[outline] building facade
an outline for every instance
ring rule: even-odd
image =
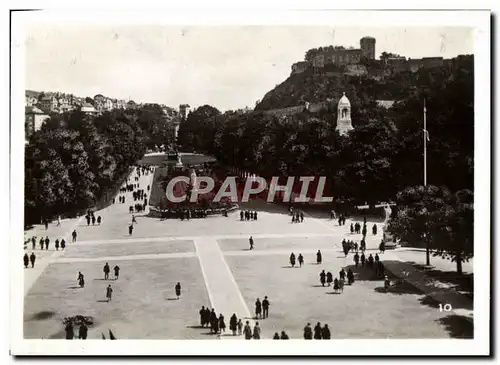
[[[36,131],[40,130],[45,121],[51,117],[38,108],[34,106],[30,106],[25,108],[25,130],[26,138],[28,138]]]
[[[376,39],[372,37],[365,37],[361,38],[360,42],[360,46],[362,54],[362,56],[368,59],[374,60],[375,58],[375,53]]]

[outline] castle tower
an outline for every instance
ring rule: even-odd
[[[362,53],[363,57],[374,60],[375,58],[375,49],[376,39],[372,37],[362,37],[360,41],[360,46]]]
[[[351,116],[351,106],[350,102],[346,96],[344,91],[342,98],[339,100],[338,107],[338,113],[336,130],[338,131],[340,135],[344,135],[348,132],[354,129],[352,125]]]
[[[190,111],[190,106],[187,104],[181,104],[179,107],[179,113],[182,120],[185,120],[187,117]]]

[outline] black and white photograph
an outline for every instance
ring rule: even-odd
[[[11,231],[10,254],[11,350],[13,355],[485,355],[490,352],[490,11],[272,11],[250,12],[148,11],[144,8],[135,12],[33,10],[11,13]]]

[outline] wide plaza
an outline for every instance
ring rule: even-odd
[[[128,227],[132,219],[127,207],[133,205],[132,192],[126,192],[126,204],[116,203],[94,214],[102,216],[102,225],[87,226],[85,219],[63,220],[61,228],[52,222],[48,228],[36,226],[28,235],[49,236],[52,242],[49,251],[34,250],[37,260],[35,268],[25,269],[24,335],[27,339],[64,338],[63,318],[77,315],[92,316],[95,322],[89,329],[89,339],[99,339],[110,330],[120,339],[233,339],[228,328],[222,335],[211,335],[209,329],[199,327],[199,309],[205,305],[224,315],[227,326],[232,313],[255,324],[254,302],[267,296],[271,302],[268,319],[257,319],[262,329],[262,339],[269,339],[277,332],[286,331],[292,340],[302,338],[303,327],[309,322],[314,326],[318,322],[329,325],[333,339],[390,338],[445,338],[470,336],[472,302],[461,306],[462,312],[442,312],[438,310],[435,292],[423,292],[418,286],[398,291],[383,291],[383,279],[375,278],[373,270],[366,268],[353,268],[356,280],[352,286],[345,286],[343,294],[335,294],[331,287],[322,287],[319,281],[320,270],[330,271],[336,278],[341,268],[353,267],[352,253],[345,257],[340,246],[343,238],[361,241],[361,236],[349,232],[350,218],[343,227],[327,216],[306,214],[304,222],[292,224],[285,207],[259,201],[244,204],[239,208],[258,210],[258,221],[240,221],[239,210],[231,212],[228,217],[216,216],[181,221],[176,219],[162,220],[137,213],[133,234],[129,234]],[[379,255],[390,272],[390,263],[424,262],[425,254],[421,251],[397,249]],[[368,220],[367,255],[378,253],[378,245],[382,237],[381,221]],[[106,262],[121,269],[119,279],[104,280],[103,267]],[[291,252],[304,255],[305,263],[301,268],[289,266],[289,257]],[[65,251],[54,251],[53,240],[65,237],[68,243]],[[442,272],[453,271],[453,264],[434,258],[436,264]],[[140,188],[146,190],[152,183],[153,174],[139,177]],[[113,300],[105,301],[105,289],[109,284],[113,289]],[[85,275],[85,288],[80,288],[77,284],[78,271]],[[177,300],[174,287],[178,281],[182,287],[182,296]],[[70,234],[75,228],[78,234],[77,243],[71,243]],[[316,265],[316,253],[320,249],[324,260]],[[373,222],[379,226],[377,236],[371,233]],[[255,248],[249,251],[249,236],[254,238]],[[472,271],[472,264],[465,264],[464,271]]]

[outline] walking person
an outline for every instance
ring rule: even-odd
[[[61,249],[64,250],[66,246],[66,243],[64,237],[61,241]]]
[[[331,272],[327,272],[326,276],[327,286],[331,286],[331,285],[333,281],[333,277]]]
[[[310,322],[309,324],[308,322],[307,325],[304,327],[303,336],[305,340],[312,340],[313,338],[313,333]]]
[[[115,279],[116,281],[119,277],[119,273],[120,269],[118,265],[115,265],[114,270]]]
[[[361,267],[364,267],[366,258],[365,259],[364,251],[361,256]]]
[[[56,239],[55,242],[55,246],[57,252],[59,249],[59,239]]]
[[[36,256],[33,251],[30,256],[31,267],[34,268],[35,260],[36,260]]]
[[[225,332],[226,326],[224,319],[224,317],[221,313],[218,319],[219,323],[219,329],[221,333],[224,332]]]
[[[385,243],[383,239],[382,239],[380,244],[379,246],[379,250],[381,254],[385,252]]]
[[[254,326],[253,333],[253,339],[256,340],[260,340],[260,336],[261,330],[259,324],[259,322],[256,322]]]
[[[42,238],[41,237],[39,242],[41,250],[43,251],[44,247],[44,239]]]
[[[262,301],[263,315],[263,319],[268,318],[269,310],[270,303],[267,296],[265,296],[264,300]]]
[[[23,258],[25,268],[28,268],[29,262],[29,257],[27,253],[26,252]]]
[[[289,259],[290,263],[292,267],[293,268],[295,264],[295,256],[293,252],[292,252]]]
[[[80,272],[79,272],[77,280],[78,284],[81,288],[84,288],[84,283],[85,285],[84,279],[84,275]]]
[[[72,233],[72,242],[76,242],[77,238],[77,233],[75,229]]]
[[[329,327],[328,329],[328,324],[325,324],[322,330],[322,339],[325,340],[330,340],[331,338],[331,333]]]
[[[249,240],[250,250],[253,250],[254,246],[254,241],[252,236],[250,236]]]
[[[243,325],[242,321],[243,320],[239,319],[237,325],[238,332],[238,336],[241,336],[242,335]]]
[[[230,323],[229,325],[231,332],[232,330],[233,336],[236,336],[237,332],[237,329],[238,321],[235,313],[234,312],[230,319]]]
[[[112,298],[112,294],[113,290],[111,287],[111,285],[108,285],[107,289],[106,287],[106,297],[108,302],[110,302]]]
[[[181,295],[181,286],[179,282],[178,282],[175,287],[175,291],[177,298],[178,300]]]
[[[339,283],[339,281],[336,277],[334,280],[334,284],[333,288],[335,293],[337,293],[338,292],[340,288]]]
[[[314,328],[314,339],[317,340],[321,340],[322,338],[322,328],[320,322],[318,322],[316,326]]]
[[[375,223],[372,228],[372,232],[374,236],[377,235],[377,226]]]
[[[46,250],[48,250],[49,245],[50,241],[51,240],[47,237],[49,236],[46,236],[45,243]]]
[[[252,338],[252,331],[251,327],[248,320],[247,320],[244,329],[244,333],[246,341],[247,340],[251,340]]]
[[[322,272],[320,274],[320,281],[322,286],[324,287],[326,279],[326,274],[324,270],[322,270]]]
[[[78,338],[83,340],[87,340],[88,328],[85,323],[82,323],[79,328],[79,334]]]
[[[101,216],[98,216],[97,221],[98,225],[100,225],[102,220]]]
[[[301,268],[304,262],[304,259],[301,253],[299,253],[298,259],[299,265]]]
[[[110,269],[108,262],[106,262],[103,268],[104,276],[104,280],[108,280],[109,279],[109,275]]]
[[[128,229],[129,231],[129,235],[132,235],[133,229],[133,224],[134,223],[130,224]]]
[[[258,297],[255,303],[255,310],[256,318],[262,318],[262,305],[259,298]]]
[[[71,321],[68,321],[68,322],[65,327],[65,330],[66,340],[73,340],[74,336],[74,331],[73,326]]]
[[[320,250],[319,249],[316,255],[317,257],[317,264],[321,264],[322,262],[322,255]]]
[[[35,250],[36,248],[36,238],[34,235],[31,240],[32,244],[32,249]]]
[[[360,257],[359,259],[359,254],[356,252],[353,259],[355,264],[355,267],[358,267],[359,261]]]

